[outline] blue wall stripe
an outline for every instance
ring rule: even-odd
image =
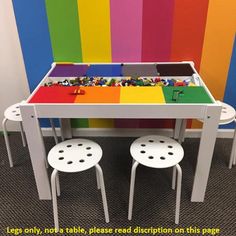
[[[16,20],[23,56],[30,89],[31,93],[49,69],[53,61],[53,57],[50,38],[47,19],[45,4],[44,0],[24,0],[22,3],[22,0],[13,0],[13,3]]]
[[[225,92],[224,98],[224,102],[229,104],[233,106],[236,110],[236,37],[235,37],[233,49],[231,59],[228,75]],[[236,126],[233,123],[228,125],[222,126],[222,128],[233,128]]]
[[[43,0],[24,0],[22,3],[22,0],[13,0],[13,4],[16,21],[23,55],[27,77],[31,93],[38,84],[49,69],[53,61],[53,57],[49,32],[46,12],[45,3]],[[46,127],[50,126],[48,120],[42,119],[41,122],[41,126]]]

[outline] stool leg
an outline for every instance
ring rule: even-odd
[[[101,187],[100,183],[98,170],[95,168],[96,173],[97,187],[99,189],[101,189]]]
[[[10,167],[13,167],[13,163],[12,156],[10,148],[10,146],[7,132],[6,123],[8,120],[7,118],[4,118],[2,122],[2,124],[4,136],[5,141],[8,155],[9,163],[10,163]]]
[[[54,123],[52,118],[49,118],[49,120],[52,130],[54,139],[56,144],[58,144],[58,140],[56,132]]]
[[[46,158],[45,159],[45,165],[48,170],[49,166]]]
[[[182,176],[182,170],[181,168],[177,163],[176,167],[177,173],[177,183],[176,198],[176,204],[175,219],[175,224],[179,224],[180,207],[181,196],[181,192]]]
[[[105,219],[106,223],[110,222],[109,221],[109,217],[108,208],[106,196],[105,187],[103,176],[103,173],[101,168],[99,164],[95,164],[97,165],[95,167],[99,175],[99,178],[101,189],[102,198],[104,211]]]
[[[57,172],[56,179],[56,188],[57,196],[60,196],[60,187],[59,176],[59,172]]]
[[[52,198],[53,208],[54,222],[54,226],[57,233],[59,230],[59,225],[58,212],[57,201],[56,186],[56,182],[57,172],[59,172],[55,169],[54,169],[51,176],[51,184]]]
[[[172,180],[172,189],[175,190],[176,184],[176,166],[173,167]]]
[[[25,136],[23,128],[22,121],[20,121],[20,129],[22,140],[23,147],[26,147],[26,143]]]
[[[181,127],[183,119],[176,119],[175,124],[174,132],[173,137],[174,139],[178,139],[179,137]]]
[[[236,165],[236,118],[235,121],[235,128],[234,135],[233,144],[235,145],[234,148],[234,152],[233,157],[234,155],[233,161],[233,165]]]
[[[136,160],[132,159],[132,165],[136,162],[134,161]]]
[[[235,152],[234,158],[233,165],[236,165],[236,154]],[[236,151],[236,150],[235,149],[235,151]]]
[[[185,136],[185,132],[187,123],[187,119],[182,119],[182,121],[179,135],[178,140],[178,141],[181,145],[182,142],[184,142]]]
[[[134,195],[135,179],[136,173],[136,169],[139,163],[135,161],[133,164],[131,172],[130,188],[129,201],[128,216],[128,220],[131,220],[132,218],[133,202]]]
[[[59,121],[61,129],[60,128],[61,132],[61,140],[64,141],[65,141],[65,137],[63,132],[62,119],[59,119]]]
[[[234,165],[235,165],[236,153],[236,128],[235,128],[232,147],[230,158],[229,165],[229,169],[231,169],[233,164]]]

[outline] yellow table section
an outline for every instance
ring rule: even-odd
[[[120,96],[120,103],[165,103],[165,100],[164,95],[162,89],[162,87],[121,87]]]

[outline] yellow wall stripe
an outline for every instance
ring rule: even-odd
[[[111,62],[111,45],[110,22],[110,4],[109,0],[92,0],[88,1],[84,0],[78,0],[78,9],[80,26],[81,40],[82,48],[83,62]]]
[[[210,0],[209,3],[208,14],[204,41],[202,57],[200,69],[200,74],[215,98],[218,99],[222,99],[224,95],[230,61],[234,40],[236,29],[236,7],[235,0],[230,0],[226,1],[220,0]]]
[[[91,119],[87,120],[89,121],[89,128],[114,128],[114,120],[112,119]]]
[[[78,0],[78,12],[80,25],[81,43],[82,48],[83,62],[111,62],[112,55],[111,50],[111,44],[110,21],[110,0],[89,0],[91,1],[83,0]],[[89,119],[89,127],[94,128],[110,128],[114,127],[114,121],[111,119]]]

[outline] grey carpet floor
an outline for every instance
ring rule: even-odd
[[[127,220],[128,197],[131,165],[131,157],[128,149],[134,138],[124,138],[92,137],[103,149],[104,154],[100,164],[103,169],[110,215],[110,223],[106,224],[104,218],[100,191],[96,187],[95,169],[91,169],[81,173],[71,174],[60,174],[60,180],[62,193],[58,200],[60,225],[63,229],[75,227],[85,229],[88,235],[108,235],[104,233],[92,232],[93,228],[109,228],[113,231],[109,235],[203,235],[203,230],[207,229],[219,229],[220,233],[214,235],[236,236],[236,167],[230,170],[227,168],[232,144],[232,139],[217,139],[212,166],[204,203],[195,203],[190,201],[196,158],[200,139],[186,139],[183,145],[185,152],[185,156],[181,164],[183,171],[182,194],[181,202],[180,223],[177,227],[174,223],[175,199],[175,193],[171,188],[171,169],[159,170],[139,166],[137,170],[133,216],[132,222]],[[34,233],[28,233],[27,230],[36,227],[41,229],[41,235],[56,235],[52,233],[47,233],[44,229],[53,228],[52,201],[39,201],[29,156],[28,149],[22,147],[20,135],[16,133],[11,133],[10,140],[15,167],[10,169],[8,161],[4,139],[0,135],[0,235],[17,235],[16,232],[9,233],[13,228],[24,231],[18,235],[38,235]],[[48,136],[45,140],[47,152],[54,144],[53,139]],[[87,235],[75,233],[64,233],[60,235]],[[148,230],[141,232],[135,231],[138,227]],[[213,230],[204,235],[213,235]],[[185,233],[176,233],[180,229]]]

